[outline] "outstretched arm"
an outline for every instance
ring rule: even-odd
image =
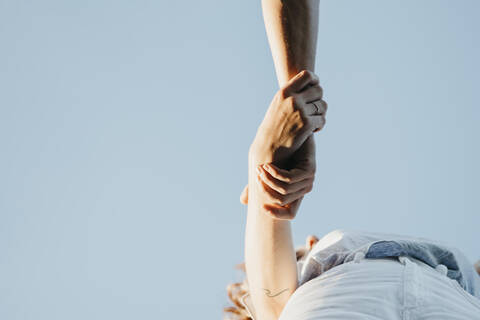
[[[305,69],[314,72],[315,66],[315,57],[317,41],[319,9],[319,0],[262,0],[263,15],[267,34],[273,58],[279,85],[281,87],[285,85],[287,81],[300,71]]]
[[[277,164],[280,157],[275,157],[275,146],[267,144],[257,143],[257,147],[251,148],[249,155],[248,211],[245,239],[245,264],[250,293],[256,320],[277,320],[292,293],[296,290],[298,284],[296,258],[292,239],[291,224],[289,220],[283,220],[275,219],[269,215],[264,205],[267,200],[264,196],[259,184],[255,184],[256,178],[255,168],[260,164],[272,162]],[[314,71],[317,32],[319,0],[262,0],[262,5],[266,30],[276,70],[279,87],[283,88],[295,74],[302,70]],[[310,132],[300,148],[296,149],[309,155],[304,159],[313,159],[313,164],[306,161],[305,165],[315,166],[315,146],[312,132]],[[289,205],[288,212],[294,216],[303,198],[299,198]],[[321,98],[321,93],[316,99],[307,100],[303,101],[307,103]],[[324,113],[326,105],[323,101],[322,105]],[[264,121],[272,110],[270,108]],[[248,197],[243,197],[245,204]],[[309,86],[318,86],[318,83]],[[256,141],[259,136],[258,131]]]
[[[314,72],[317,41],[319,12],[319,0],[262,0],[262,7],[265,26],[277,76],[279,87],[283,87],[293,76],[302,70],[308,70]],[[240,197],[240,202],[244,204],[248,204],[248,188],[245,186]],[[314,144],[312,135],[307,142],[309,144]]]
[[[286,159],[293,168],[307,168],[315,165],[315,153],[314,144],[309,144],[305,142],[315,129],[324,127],[324,109],[320,110],[322,115],[318,114],[315,106],[309,102],[321,100],[322,91],[318,84],[318,78],[310,72],[303,72],[289,81],[286,88],[282,88],[275,96],[259,128],[249,151],[249,182],[248,189],[249,193],[247,219],[245,237],[245,265],[250,294],[256,320],[273,320],[278,318],[292,293],[296,290],[298,284],[296,259],[291,232],[290,219],[294,218],[299,206],[301,198],[289,204],[284,208],[270,203],[270,199],[264,189],[265,184],[256,182],[256,168],[260,165],[267,163],[285,163]],[[291,181],[286,177],[286,185],[293,185],[295,181]],[[307,184],[307,188],[311,188],[311,184]]]

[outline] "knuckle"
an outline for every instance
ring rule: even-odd
[[[314,76],[313,72],[309,70],[305,70],[307,69],[303,70],[302,71],[302,76],[306,77],[310,79],[312,79]]]
[[[320,86],[318,86],[319,94],[322,98],[323,96],[323,88]]]
[[[307,81],[311,81],[318,82],[318,77],[313,71],[309,70],[304,70],[305,74],[304,72],[303,76],[301,76],[307,79]]]
[[[324,116],[323,116],[317,121],[319,122],[315,125],[319,128],[319,130],[323,129],[324,125],[325,127],[326,120]]]

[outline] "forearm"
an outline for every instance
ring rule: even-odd
[[[262,206],[265,202],[259,186],[256,182],[256,166],[263,163],[276,162],[270,147],[262,145],[262,149],[249,152],[248,195],[248,208],[245,239],[245,263],[250,293],[255,310],[256,320],[277,320],[280,314],[292,293],[296,290],[298,282],[296,256],[292,238],[291,225],[290,220],[277,220],[268,215]],[[265,25],[278,79],[279,86],[283,87],[295,74],[304,69],[314,71],[317,32],[318,24],[318,0],[262,0],[262,5]]]
[[[272,54],[277,75],[278,82],[281,87],[295,74],[304,69],[314,71],[318,29],[319,4],[319,0],[262,0],[263,15],[268,39]]]
[[[298,281],[296,259],[292,238],[290,221],[275,219],[266,214],[262,206],[264,202],[256,178],[255,166],[272,160],[267,157],[260,157],[249,156],[249,196],[245,240],[245,263],[250,293],[255,309],[256,319],[266,320],[277,319],[290,296],[296,289]]]

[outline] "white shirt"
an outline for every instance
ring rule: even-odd
[[[310,309],[318,309],[328,301],[335,305],[339,303],[344,306],[354,304],[357,299],[370,287],[372,283],[377,283],[377,288],[384,288],[378,292],[387,298],[389,292],[396,291],[391,287],[392,283],[386,284],[379,281],[381,275],[387,276],[395,273],[403,272],[397,260],[393,259],[364,259],[371,244],[381,240],[432,241],[421,238],[387,234],[352,231],[335,230],[323,237],[317,242],[309,253],[297,262],[298,282],[298,288],[290,298],[279,320],[303,320],[302,315],[308,313]],[[359,290],[351,296],[345,295],[339,300],[326,299],[325,294],[335,296],[336,291],[342,292],[346,290]],[[390,296],[392,308],[388,311],[397,314],[406,306]],[[351,271],[352,263],[355,263],[355,272],[363,278],[361,285],[346,273]],[[248,293],[243,301],[252,318],[254,319],[254,309]],[[373,301],[373,305],[363,302],[356,308],[378,309],[375,299],[368,301]],[[333,284],[326,279],[333,273],[343,272]],[[444,273],[442,279],[456,282],[446,277],[446,267],[438,264],[438,270]],[[401,287],[409,279],[397,279],[394,286]],[[412,259],[422,264],[422,268],[429,272],[434,269],[417,260]],[[326,313],[322,310],[316,310],[316,318]],[[456,285],[476,302],[478,300],[469,294],[456,283]],[[385,319],[397,319],[384,314]],[[358,262],[362,262],[361,267]]]

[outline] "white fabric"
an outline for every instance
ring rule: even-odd
[[[401,235],[368,232],[353,230],[334,230],[321,238],[307,255],[301,260],[297,262],[298,280],[298,286],[320,275],[324,272],[343,263],[352,261],[365,256],[369,250],[370,246],[377,241],[399,241],[405,240],[417,243],[428,243],[437,245],[448,249],[453,252],[457,252],[457,258],[460,258],[458,250],[438,241],[429,240],[424,238]],[[469,269],[465,276],[471,274],[476,276],[472,263],[465,261],[462,266]]]
[[[461,288],[457,282],[445,276],[445,268],[439,267],[435,269],[413,258],[408,257],[376,259],[365,259],[359,256],[352,261],[337,266],[325,272],[300,286],[292,295],[283,310],[279,320],[319,320],[323,319],[336,320],[358,319],[373,320],[458,320],[480,320],[480,301]]]

